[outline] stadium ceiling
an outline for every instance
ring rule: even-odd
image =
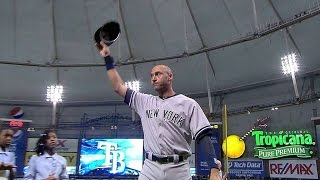
[[[163,0],[45,0],[30,0],[26,1],[12,0],[0,0],[0,71],[1,79],[0,98],[2,103],[45,103],[47,86],[58,83],[64,86],[64,100],[66,104],[114,103],[121,102],[120,98],[113,92],[106,76],[106,71],[102,60],[94,46],[93,35],[96,29],[106,22],[113,20],[118,21],[121,26],[121,36],[111,47],[112,54],[117,61],[118,69],[125,81],[139,80],[141,84],[141,92],[154,93],[150,83],[150,69],[155,64],[167,64],[172,68],[175,74],[174,79],[174,87],[177,92],[198,96],[207,96],[207,90],[221,93],[248,87],[252,88],[289,79],[282,74],[281,63],[281,57],[294,51],[299,57],[300,69],[298,76],[305,76],[319,73],[320,65],[318,49],[320,45],[319,24],[320,0],[270,0],[260,1],[244,0],[240,1],[234,0],[175,0],[171,1]]]

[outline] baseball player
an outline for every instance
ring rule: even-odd
[[[156,91],[158,92],[159,96],[155,96],[136,92],[126,87],[123,81],[114,66],[114,61],[110,53],[109,47],[105,43],[101,41],[99,51],[101,56],[104,57],[107,70],[107,75],[111,82],[112,86],[116,93],[123,97],[125,102],[138,113],[141,119],[144,135],[144,148],[146,153],[143,167],[138,180],[191,180],[190,169],[187,159],[191,154],[190,144],[193,137],[196,141],[198,146],[202,146],[207,149],[207,163],[211,171],[210,176],[210,180],[219,180],[219,170],[215,160],[215,152],[210,137],[212,129],[205,115],[199,105],[196,101],[181,94],[176,94],[172,88],[173,74],[170,68],[165,65],[157,65],[152,68],[151,75],[151,83]]]

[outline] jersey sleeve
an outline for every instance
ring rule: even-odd
[[[190,119],[190,127],[193,139],[197,139],[197,136],[202,132],[208,129],[210,129],[212,128],[208,120],[198,103],[194,101],[194,104],[192,108],[192,111]]]
[[[124,102],[129,105],[129,107],[133,109],[140,115],[144,111],[147,104],[147,101],[150,96],[150,95],[145,94],[134,91],[128,88],[125,97]]]

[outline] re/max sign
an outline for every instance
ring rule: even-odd
[[[270,160],[269,163],[269,169],[270,177],[273,178],[279,178],[298,179],[318,179],[317,165],[316,160]]]

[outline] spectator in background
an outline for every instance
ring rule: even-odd
[[[25,180],[44,180],[42,179],[49,180],[60,180],[69,179],[66,168],[67,163],[65,158],[57,154],[54,150],[57,144],[57,137],[56,133],[52,130],[46,130],[41,136],[38,141],[35,148],[36,154],[32,156],[29,162],[29,166],[26,173],[24,177]]]
[[[0,179],[6,179],[13,180],[15,176],[16,169],[15,160],[15,156],[14,152],[9,152],[9,147],[11,144],[14,132],[10,129],[2,129],[0,133]]]

